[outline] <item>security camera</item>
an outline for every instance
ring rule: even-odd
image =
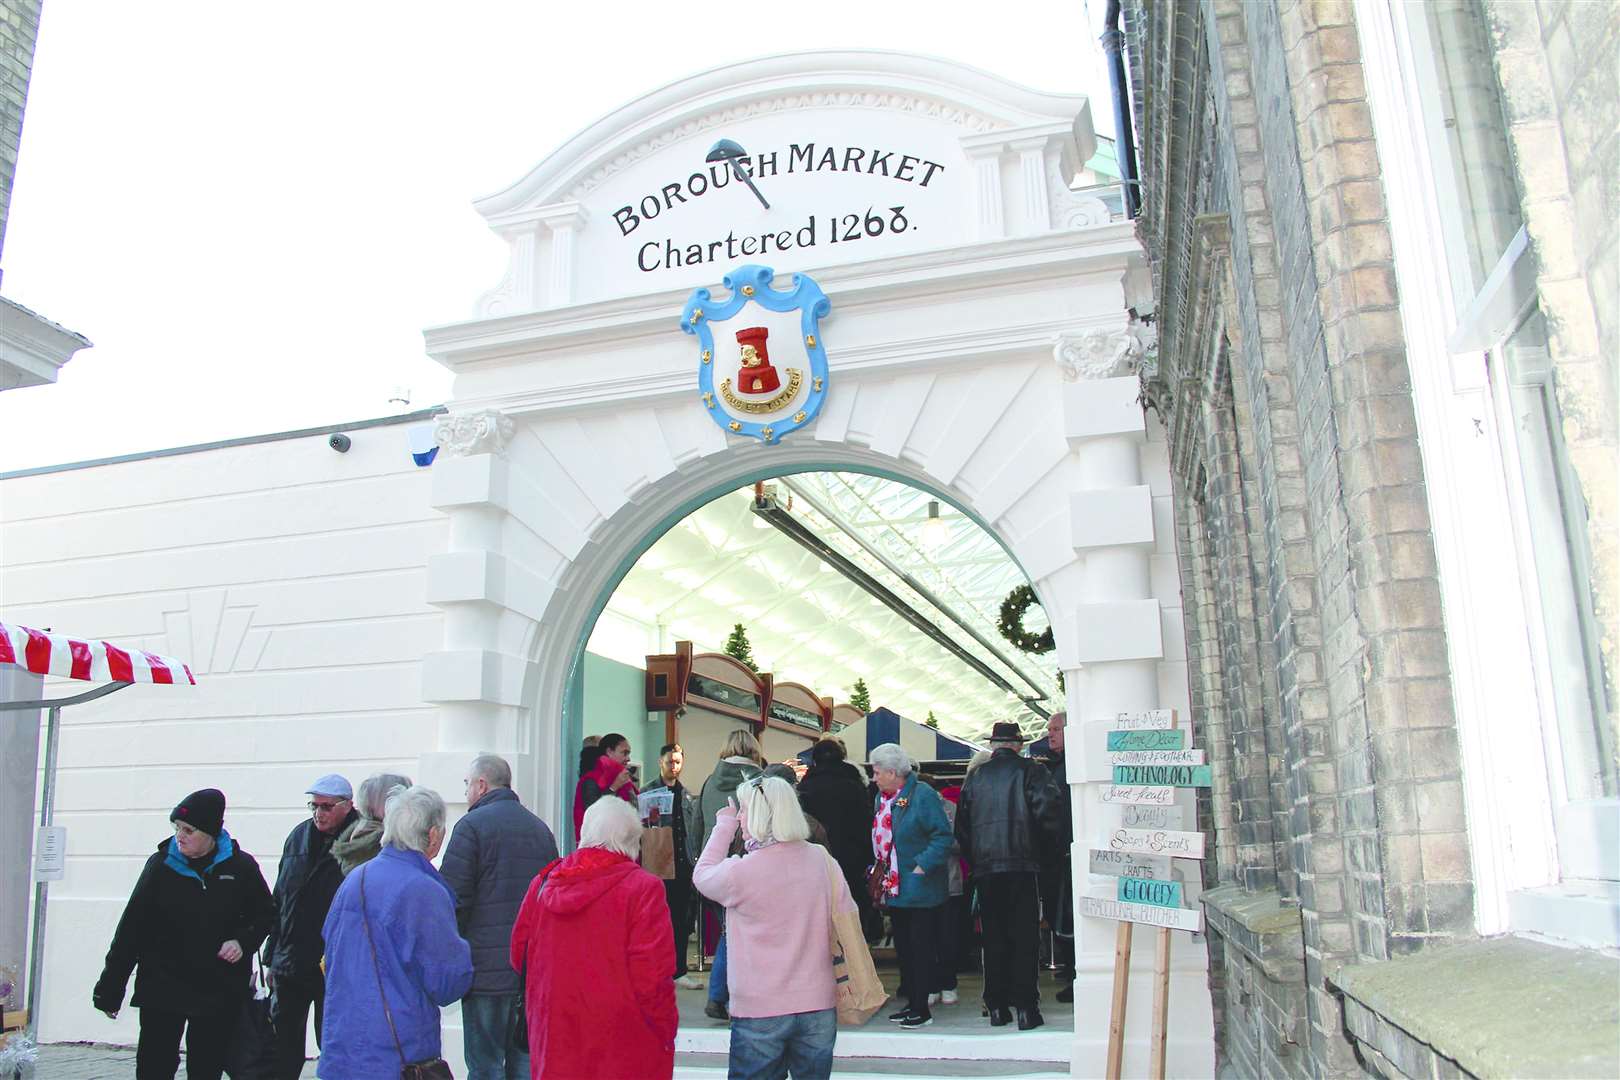
[[[335,433],[329,436],[328,443],[330,448],[339,453],[347,453],[351,447],[352,442],[349,436],[341,433]]]

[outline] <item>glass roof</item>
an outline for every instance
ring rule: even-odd
[[[753,487],[725,494],[694,512],[658,540],[625,576],[592,634],[590,651],[641,667],[645,654],[672,651],[675,640],[692,640],[698,651],[720,651],[736,622],[745,625],[758,669],[847,703],[856,678],[865,679],[873,703],[922,722],[932,712],[944,731],[981,737],[995,720],[1038,721],[1026,698],[1047,713],[1060,707],[1054,657],[1022,654],[996,629],[1000,606],[1009,591],[1028,580],[994,538],[947,503],[939,503],[939,525],[928,527],[931,495],[894,481],[855,473],[807,473],[767,482],[764,489],[792,519],[871,578],[1013,690],[1006,689],[946,645],[934,639],[813,552],[753,512]],[[1046,624],[1038,606],[1029,608],[1025,628],[1038,633]]]

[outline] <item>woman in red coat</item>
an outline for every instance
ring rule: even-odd
[[[526,974],[525,996],[532,1077],[558,1080],[577,1078],[640,1080],[672,1076],[677,1018],[675,993],[668,969],[673,949],[672,926],[662,881],[635,864],[642,828],[634,808],[619,799],[601,799],[584,813],[579,851],[546,867],[530,886],[514,925],[510,954],[513,967]]]

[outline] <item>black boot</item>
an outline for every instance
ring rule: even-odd
[[[1022,1031],[1031,1030],[1044,1024],[1044,1020],[1038,1008],[1031,1007],[1026,1009],[1022,1008],[1017,1010],[1018,1029]]]
[[[1073,982],[1070,982],[1063,985],[1056,993],[1056,1000],[1061,1003],[1072,1003],[1074,998]]]
[[[1012,1022],[1013,1017],[1010,1010],[1004,1006],[991,1006],[989,1012],[991,1026],[996,1027],[1004,1026]]]

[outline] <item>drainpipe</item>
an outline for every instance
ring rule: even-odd
[[[1119,28],[1121,0],[1109,0],[1105,14],[1105,29],[1100,39],[1105,54],[1113,100],[1116,136],[1116,156],[1120,170],[1126,216],[1133,219],[1137,216],[1140,204],[1140,194],[1135,143],[1127,91],[1128,82],[1123,52],[1123,33]]]

